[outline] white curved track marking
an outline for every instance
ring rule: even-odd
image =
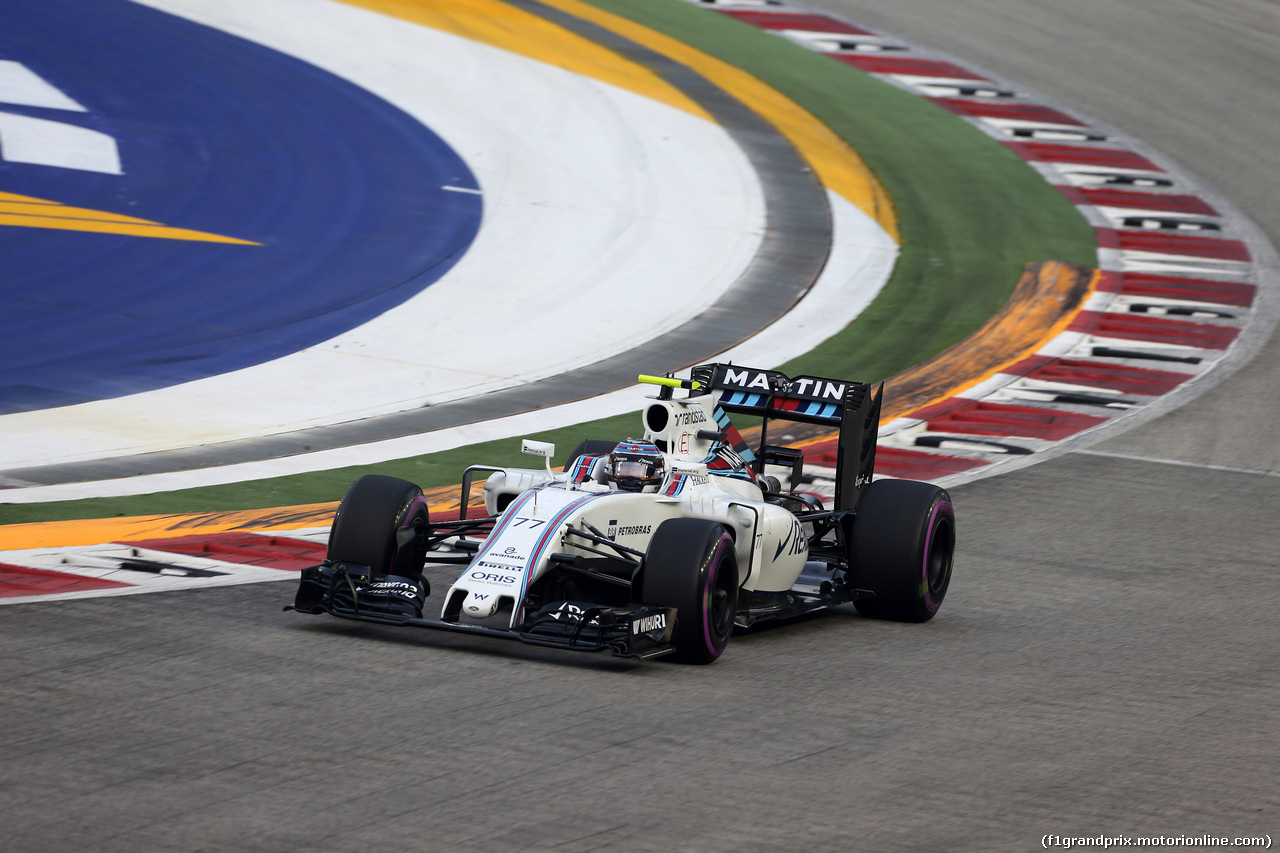
[[[79,112],[88,112],[84,107],[22,64],[12,60],[0,60],[0,103]]]
[[[123,173],[117,145],[112,137],[102,132],[53,120],[0,112],[0,159],[10,162],[119,175]]]
[[[95,482],[15,489],[4,493],[4,500],[21,503],[140,494],[253,480],[378,462],[451,449],[478,442],[519,436],[632,411],[639,412],[643,399],[653,388],[639,385],[594,398],[490,421],[385,441],[259,462]],[[775,365],[808,351],[850,324],[880,292],[892,271],[900,248],[876,222],[836,193],[827,192],[833,215],[833,247],[827,264],[811,291],[788,313],[760,333],[712,359],[757,365]]]
[[[345,334],[294,355],[232,373],[128,397],[0,417],[0,468],[71,462],[261,436],[441,403],[562,373],[632,347],[677,326],[712,302],[738,278],[759,247],[765,215],[762,189],[744,154],[719,125],[593,79],[482,44],[327,0],[144,0],[146,4],[251,40],[323,68],[394,104],[436,131],[471,166],[484,197],[482,228],[469,252],[446,276],[401,306]]]

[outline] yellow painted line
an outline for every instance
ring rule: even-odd
[[[1042,349],[1068,327],[1093,293],[1101,276],[1101,271],[1054,261],[1028,263],[1013,293],[1001,310],[970,336],[931,359],[902,372],[886,382],[881,422],[886,422],[957,395],[984,382]]]
[[[592,78],[671,106],[710,121],[710,117],[699,105],[655,73],[607,49],[533,14],[494,0],[342,0],[348,4],[486,44]]]
[[[0,213],[0,225],[101,233],[164,239],[249,245],[261,245],[255,242],[198,231],[168,227],[160,224],[138,224],[70,219],[48,216],[20,216]]]
[[[330,502],[264,509],[24,523],[0,526],[0,551],[40,548],[72,547],[113,542],[219,533],[231,531],[258,532],[277,532],[330,525],[339,503]],[[424,489],[432,517],[446,519],[457,514],[461,489],[460,484]],[[473,484],[470,508],[483,507],[483,480]]]
[[[0,192],[0,202],[14,202],[34,204],[53,205],[58,205],[58,202],[29,197],[12,193]]]
[[[94,545],[110,542],[160,538],[234,531],[277,531],[330,525],[338,502],[254,510],[27,523],[0,526],[0,551],[36,548]]]
[[[39,199],[8,193],[0,193],[0,225],[104,233],[165,239],[250,245],[262,245],[255,242],[206,232],[170,227],[156,222],[111,212],[68,206],[55,201]]]
[[[608,29],[695,70],[740,100],[775,126],[800,152],[825,186],[845,198],[877,221],[896,242],[901,242],[896,215],[890,197],[864,162],[850,146],[817,118],[781,93],[744,71],[668,36],[578,0],[540,0],[548,5]]]
[[[12,202],[0,200],[0,215],[10,215],[74,219],[155,225],[152,221],[104,211],[67,206],[49,202],[40,203],[20,202]]]

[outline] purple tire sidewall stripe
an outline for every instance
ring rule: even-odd
[[[925,543],[922,558],[922,586],[926,608],[931,612],[937,612],[941,602],[932,599],[928,575],[931,549],[936,520],[940,514],[944,514],[954,523],[954,511],[950,500],[943,500],[937,502],[934,506],[928,522]]]

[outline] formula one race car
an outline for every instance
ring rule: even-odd
[[[659,390],[642,412],[643,439],[583,442],[569,457],[562,473],[550,470],[553,445],[524,440],[524,452],[547,457],[542,470],[473,466],[464,473],[458,520],[432,520],[421,489],[404,480],[378,475],[363,476],[347,492],[336,515],[323,564],[303,571],[293,609],[379,623],[416,626],[638,658],[672,657],[707,664],[722,654],[734,629],[851,602],[863,615],[920,623],[935,616],[951,580],[955,514],[947,491],[929,483],[890,479],[872,481],[881,391],[865,384],[709,363],[692,369],[690,379],[640,376]],[[803,455],[799,449],[768,444],[768,425],[775,418],[840,428],[833,505],[795,488],[802,481]],[[427,561],[466,565],[444,595],[439,617],[422,617],[430,587],[422,571]],[[754,452],[728,418],[730,412],[761,417],[759,448]],[[467,518],[471,482],[476,472],[489,472],[484,488],[485,518]],[[788,489],[766,471],[789,469]]]

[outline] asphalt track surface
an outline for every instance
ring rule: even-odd
[[[1033,850],[1045,835],[1276,835],[1280,825],[1280,677],[1276,648],[1280,439],[1275,395],[1280,345],[1273,339],[1247,367],[1181,409],[1098,446],[954,490],[961,528],[955,580],[940,616],[926,626],[890,625],[842,612],[738,636],[714,667],[640,666],[501,643],[369,627],[280,613],[291,583],[5,608],[0,804],[5,850],[795,850]],[[1280,242],[1280,182],[1267,156],[1280,148],[1280,96],[1274,84],[1280,47],[1280,8],[1262,0],[1215,6],[1193,0],[908,2],[887,4],[827,1],[827,8],[976,63],[1126,131],[1195,170]]]

